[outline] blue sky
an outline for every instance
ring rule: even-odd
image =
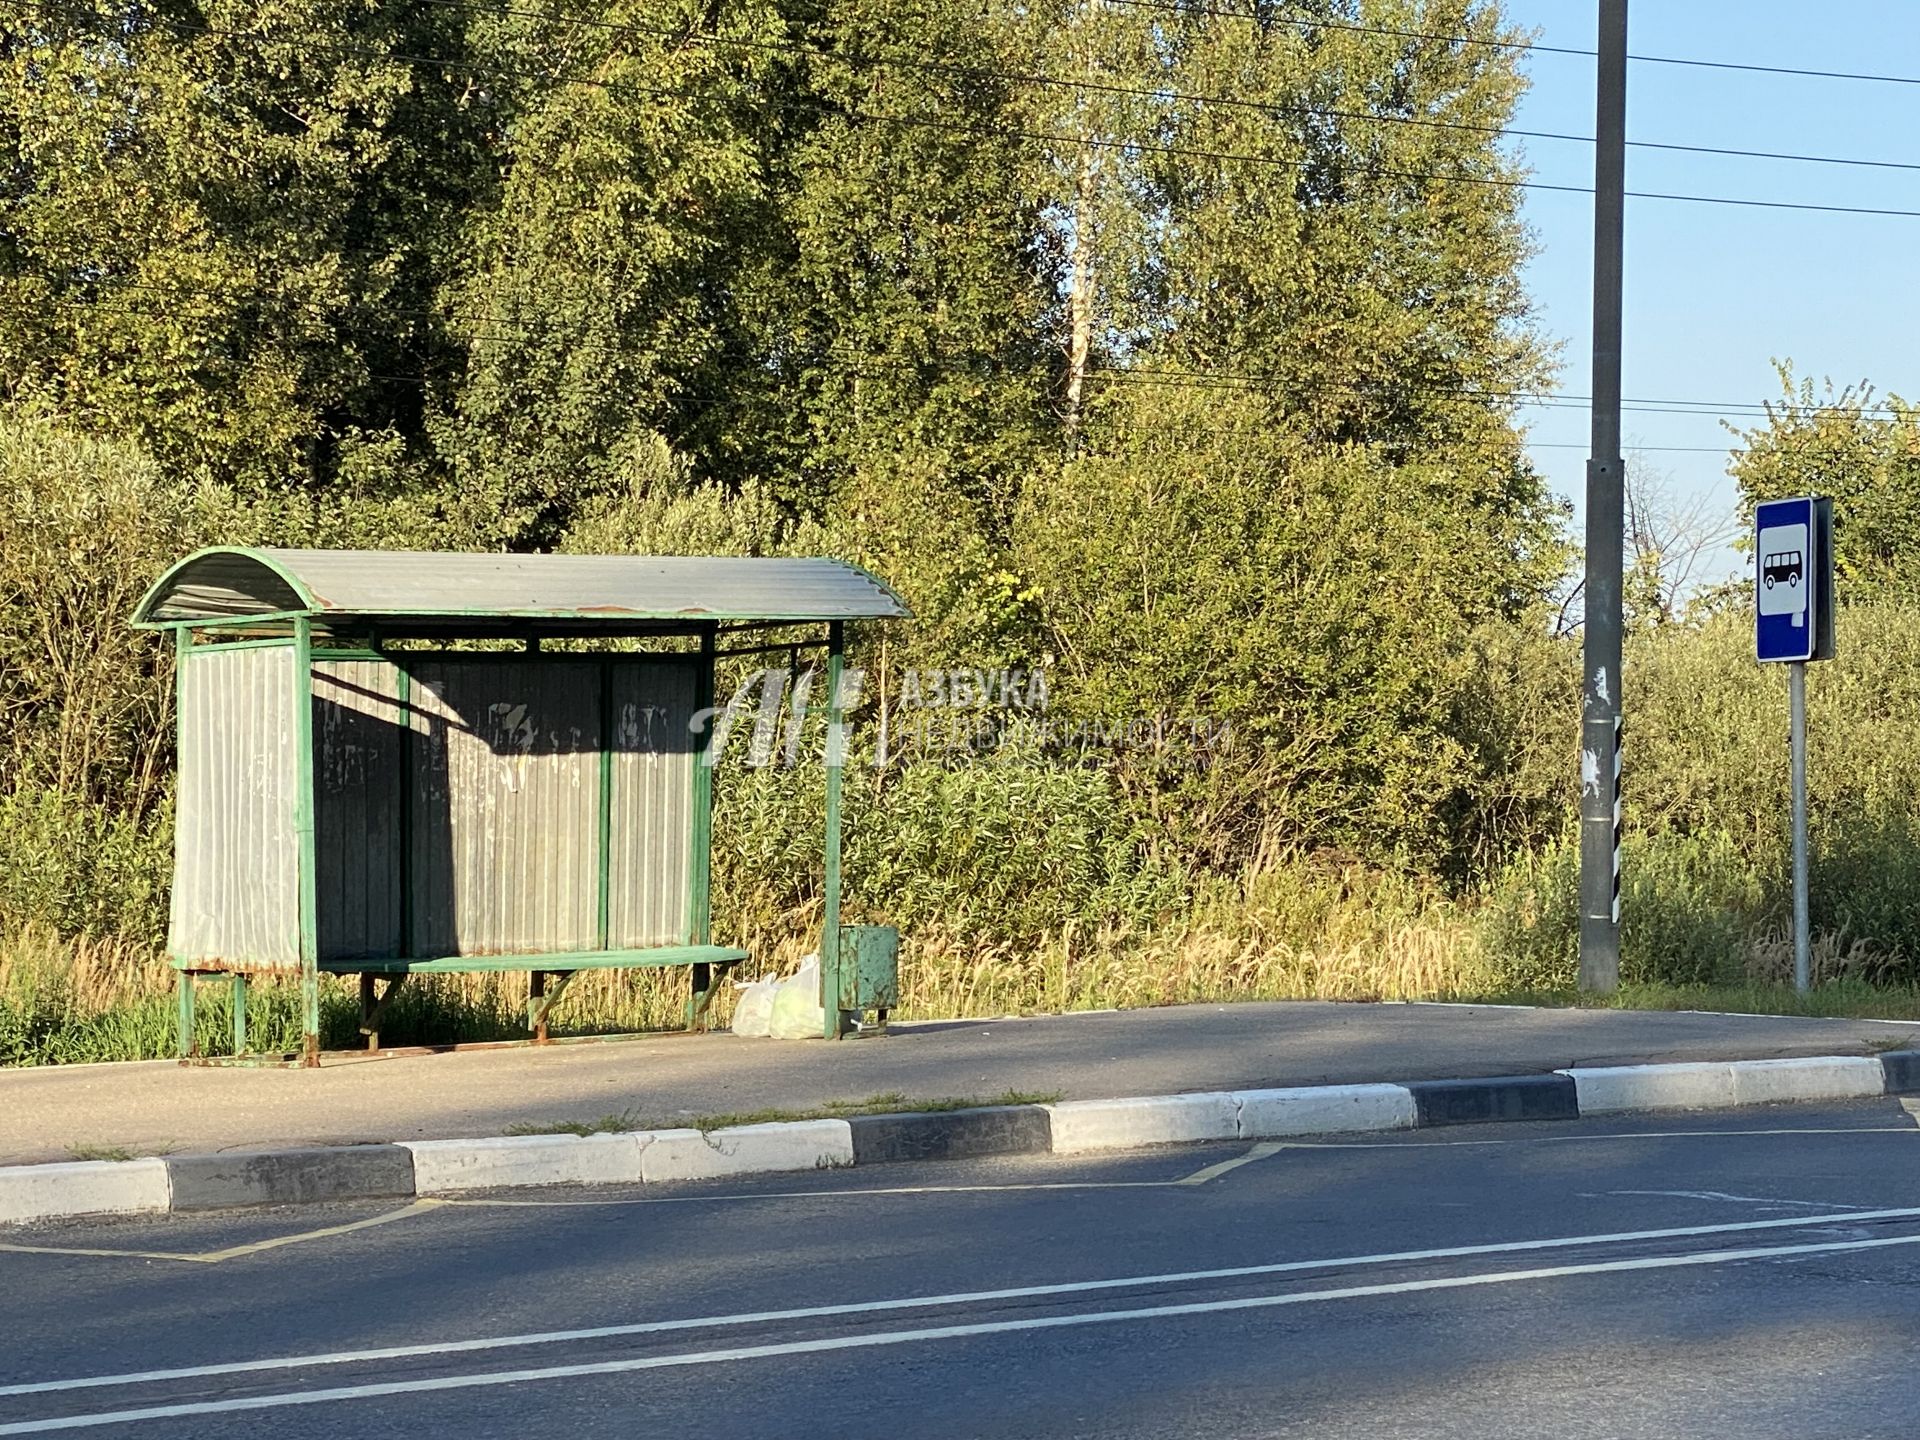
[[[1630,398],[1754,403],[1780,395],[1773,358],[1791,358],[1798,373],[1841,383],[1864,380],[1913,400],[1920,389],[1920,219],[1794,212],[1628,199],[1623,388]],[[1920,85],[1851,82],[1638,63],[1629,72],[1628,139],[1920,163]],[[1629,50],[1640,54],[1920,77],[1920,0],[1634,0]],[[1920,171],[1877,170],[1629,149],[1627,189],[1920,210]],[[1561,386],[1572,396],[1589,394],[1591,197],[1533,190],[1524,209],[1540,248],[1528,276],[1544,330],[1564,344]],[[1703,496],[1729,517],[1736,501],[1723,450],[1733,440],[1713,416],[1628,413],[1622,418],[1626,443],[1682,497]],[[1521,129],[1593,134],[1593,58],[1535,53],[1525,63],[1533,85],[1514,122]],[[1557,491],[1579,503],[1589,431],[1584,409],[1528,411],[1535,461]],[[1593,48],[1598,0],[1508,0],[1508,14],[1547,45]],[[1539,182],[1592,185],[1592,146],[1531,138],[1519,142]],[[1741,562],[1724,550],[1709,580],[1734,571]],[[1719,453],[1674,453],[1661,447],[1717,447]]]

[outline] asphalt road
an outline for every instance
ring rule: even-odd
[[[0,1236],[0,1436],[68,1432],[176,1440],[242,1437],[701,1437],[1672,1436],[1907,1436],[1920,1405],[1920,1125],[1896,1100],[1854,1106],[1468,1129],[1304,1144],[1168,1149],[1095,1162],[1054,1158],[882,1168],[672,1190],[536,1192],[455,1204],[367,1205],[36,1228]]]

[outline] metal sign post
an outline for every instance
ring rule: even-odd
[[[1789,669],[1794,978],[1796,991],[1804,993],[1811,984],[1807,815],[1806,664],[1833,654],[1832,527],[1831,500],[1806,497],[1763,503],[1755,510],[1755,620],[1756,658],[1763,663],[1786,663]]]

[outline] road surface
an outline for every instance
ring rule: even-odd
[[[75,1434],[179,1440],[279,1437],[731,1437],[1606,1436],[1907,1436],[1920,1396],[1920,1125],[1892,1099],[1855,1105],[1430,1131],[1305,1143],[1174,1148],[1110,1158],[927,1164],[644,1191],[584,1190],[43,1227],[0,1235],[0,1435]]]

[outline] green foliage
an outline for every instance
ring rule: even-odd
[[[480,140],[494,122],[458,67],[465,21],[445,6],[338,5],[319,0],[116,5],[27,0],[1,42],[0,133],[8,136],[7,237],[0,250],[0,369],[17,393],[48,395],[88,427],[136,438],[169,469],[274,484],[330,478],[342,436],[417,430],[422,412],[421,365],[444,364],[450,352],[434,308],[458,215],[493,183]],[[450,56],[454,67],[423,62],[425,56]]]
[[[843,906],[848,915],[914,930],[935,926],[988,943],[1031,943],[1073,921],[1119,917],[1146,923],[1174,911],[1184,896],[1184,876],[1177,864],[1149,862],[1144,841],[1108,777],[1098,769],[1048,765],[1016,742],[976,760],[931,761],[877,770],[870,751],[853,757],[844,784]],[[818,909],[824,788],[817,764],[795,770],[728,763],[716,770],[715,869],[716,926],[722,933],[745,934],[780,928],[785,917]]]
[[[1624,759],[1634,783],[1633,823],[1648,830],[1690,834],[1725,832],[1755,864],[1784,873],[1787,833],[1786,678],[1781,669],[1752,663],[1750,618],[1730,613],[1711,617],[1696,627],[1668,627],[1635,640],[1626,657],[1629,675]],[[1879,602],[1843,606],[1836,618],[1837,660],[1809,668],[1809,785],[1816,850],[1843,843],[1850,832],[1920,815],[1910,778],[1920,764],[1920,735],[1910,721],[1920,703],[1920,610]]]
[[[1198,848],[1215,864],[1267,840],[1458,872],[1485,841],[1456,823],[1477,810],[1473,779],[1496,768],[1495,736],[1456,723],[1487,707],[1482,627],[1504,621],[1541,578],[1530,532],[1476,506],[1482,470],[1469,452],[1400,465],[1376,449],[1325,450],[1290,435],[1267,401],[1187,393],[1118,402],[1096,419],[1081,457],[1029,487],[1016,536],[1021,570],[1040,578],[1039,601],[1061,712],[1075,721],[1164,719],[1184,735],[1177,743],[1118,753],[1111,758],[1131,799],[1179,848]],[[1186,740],[1195,724],[1227,728],[1228,742],[1204,763]],[[1139,405],[1141,421],[1107,438],[1114,411]]]
[[[170,476],[131,445],[82,436],[34,406],[0,411],[0,723],[0,795],[25,785],[49,788],[139,818],[154,807],[165,790],[170,747],[171,655],[125,623],[136,602],[171,559],[200,545],[214,523],[212,504],[200,488]]]
[[[1084,3],[619,0],[588,15],[463,5],[30,2],[0,34],[0,392],[0,921],[151,945],[161,929],[170,748],[169,656],[123,620],[164,563],[205,542],[848,557],[896,582],[917,620],[853,638],[872,710],[905,667],[1044,668],[1044,723],[927,760],[848,771],[847,910],[935,937],[918,956],[953,977],[978,964],[936,937],[1005,949],[1007,974],[964,990],[981,1003],[1266,993],[1441,993],[1485,961],[1524,990],[1572,983],[1574,854],[1566,840],[1578,657],[1547,611],[1567,558],[1562,514],[1527,463],[1507,396],[1551,374],[1523,289],[1517,164],[1495,141],[1524,84],[1512,49],[1513,33],[1493,0],[1339,0],[1302,9],[1363,21],[1340,30]],[[1746,499],[1820,488],[1840,498],[1841,659],[1812,677],[1818,921],[1844,974],[1920,974],[1920,928],[1906,899],[1919,876],[1920,612],[1908,558],[1920,540],[1920,417],[1904,402],[1821,396],[1783,371],[1788,395],[1737,460]],[[1785,850],[1779,677],[1750,664],[1741,614],[1675,619],[1652,574],[1637,574],[1629,664],[1627,973],[1645,984],[1688,986],[1772,974]],[[724,767],[720,776],[715,883],[721,929],[762,936],[818,918],[820,772]],[[492,1033],[513,1018],[453,986],[402,1003],[394,1031]],[[36,1056],[80,1022],[52,987],[7,1022]],[[126,1007],[132,1050],[168,1043],[163,998]],[[1072,936],[1088,927],[1126,936],[1083,965]]]
[[[1723,833],[1697,837],[1668,834],[1634,838],[1623,851],[1621,970],[1623,983],[1681,985],[1724,983],[1745,977],[1752,926],[1764,912],[1765,885],[1746,859]],[[1520,856],[1492,888],[1481,921],[1481,937],[1501,989],[1520,993],[1571,992],[1578,984],[1578,850],[1572,841],[1560,841],[1540,853]]]
[[[1876,402],[1871,386],[1816,389],[1810,377],[1796,382],[1789,364],[1778,365],[1784,397],[1768,407],[1768,421],[1739,434],[1743,445],[1732,466],[1744,503],[1816,493],[1835,499],[1835,570],[1840,593],[1850,598],[1920,597],[1920,580],[1911,559],[1920,545],[1920,408],[1893,395]]]
[[[167,890],[172,862],[172,807],[162,802],[138,817],[79,799],[62,790],[28,786],[0,793],[0,929],[30,920],[50,924],[66,935],[159,937],[165,930]]]

